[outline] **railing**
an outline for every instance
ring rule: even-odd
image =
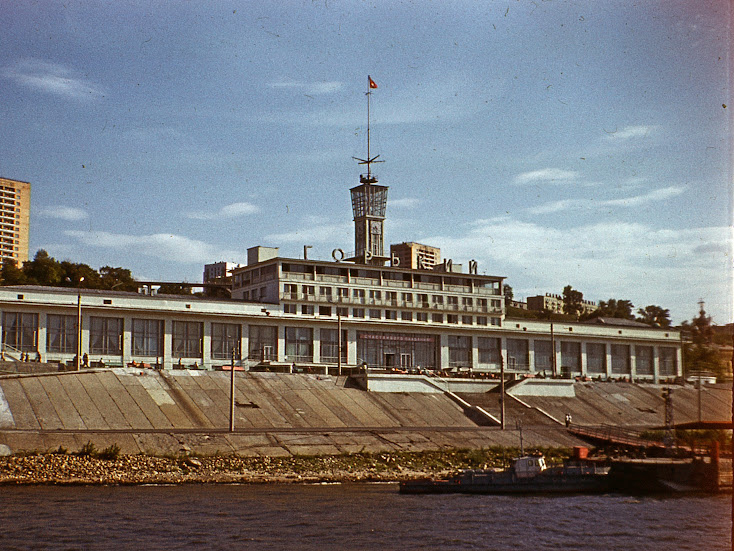
[[[8,344],[4,343],[3,342],[1,350],[6,360],[9,358],[13,361],[19,361],[23,353],[22,351]]]

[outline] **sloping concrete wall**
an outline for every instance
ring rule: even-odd
[[[30,376],[7,376],[0,379],[0,428],[55,430],[138,430],[227,429],[229,424],[229,373],[185,370],[164,372],[125,368]],[[430,427],[473,427],[460,408],[442,395],[396,393],[380,396],[339,385],[334,377],[318,375],[262,373],[236,373],[235,426],[244,429],[303,428]]]

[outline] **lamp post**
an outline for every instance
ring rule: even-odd
[[[77,289],[78,293],[77,300],[77,335],[76,366],[75,364],[76,371],[80,371],[81,353],[82,348],[81,346],[82,326],[81,291],[81,283],[86,279],[82,276],[79,280]]]
[[[338,376],[342,376],[342,335],[341,314],[338,306],[336,307],[337,313],[338,337]]]

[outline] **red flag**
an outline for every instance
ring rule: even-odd
[[[373,81],[369,75],[368,74],[369,88],[372,89],[376,89],[378,88],[377,84]]]

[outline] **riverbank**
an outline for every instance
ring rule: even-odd
[[[519,453],[519,449],[494,447],[487,449],[384,453],[362,453],[331,456],[254,457],[226,456],[221,455],[161,457],[142,455],[121,455],[112,448],[100,451],[86,449],[74,454],[60,450],[54,453],[19,455],[0,457],[0,485],[57,484],[74,485],[224,483],[260,484],[267,483],[389,482],[431,476],[442,476],[459,469],[501,467]],[[568,456],[570,451],[562,448],[540,449],[551,461]]]

